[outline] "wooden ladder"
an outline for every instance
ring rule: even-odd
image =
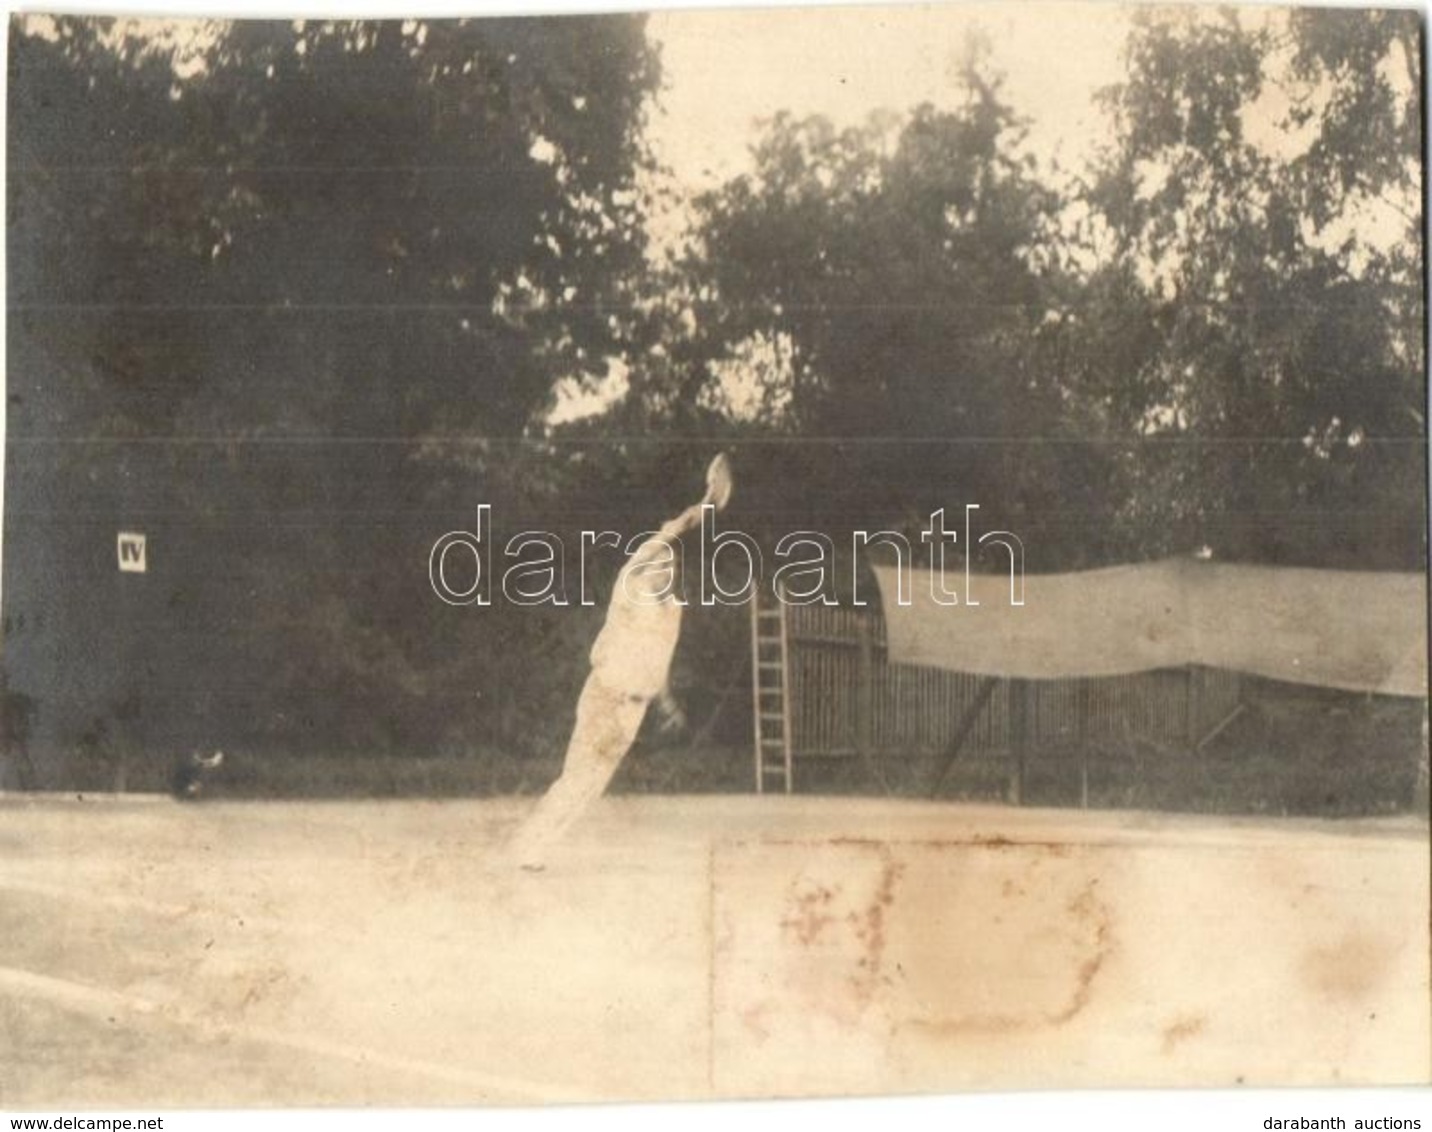
[[[785,793],[791,793],[793,788],[792,731],[789,689],[790,676],[787,608],[777,593],[765,593],[757,588],[751,602],[751,619],[755,778],[757,793],[765,793],[772,782],[779,782]]]

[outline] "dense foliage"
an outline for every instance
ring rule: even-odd
[[[740,487],[730,519],[761,536],[815,528],[848,545],[851,528],[918,530],[932,509],[978,502],[984,522],[1019,532],[1034,570],[1072,569],[1209,548],[1223,558],[1286,564],[1418,570],[1426,553],[1419,28],[1416,13],[1310,9],[1293,13],[1160,12],[1133,20],[1123,81],[1102,95],[1111,131],[1098,161],[1075,178],[1038,162],[986,51],[966,50],[949,106],[880,113],[858,129],[782,114],[764,128],[746,173],[686,204],[693,226],[677,253],[650,246],[654,170],[643,127],[658,95],[660,63],[639,18],[351,23],[220,23],[183,29],[73,18],[15,20],[9,57],[9,309],[4,602],[7,686],[34,706],[36,740],[86,757],[215,741],[266,750],[519,753],[558,750],[599,611],[450,607],[434,599],[426,568],[432,541],[491,503],[498,540],[537,526],[578,545],[580,527],[637,533],[691,500],[711,451],[732,449]],[[714,710],[742,654],[740,618],[694,615],[677,680]],[[116,576],[116,530],[149,534],[151,573]],[[611,389],[592,414],[560,426],[548,414],[574,390]],[[599,598],[618,564],[609,555],[594,574]]]

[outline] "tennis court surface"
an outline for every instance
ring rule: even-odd
[[[543,875],[496,868],[495,849],[531,802],[511,800],[278,803],[0,797],[0,1102],[10,1109],[67,1106],[415,1105],[765,1096],[1041,1087],[1425,1082],[1429,1064],[1428,825],[1410,818],[1339,822],[1188,817],[810,797],[614,797],[593,808]]]

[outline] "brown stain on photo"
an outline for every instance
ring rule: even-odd
[[[1312,949],[1304,956],[1300,973],[1310,989],[1322,997],[1343,1002],[1364,998],[1376,989],[1386,978],[1397,948],[1385,938],[1356,931],[1345,934],[1335,945]]]
[[[841,839],[841,848],[857,850],[869,869],[871,855],[878,859],[878,873],[867,875],[854,891],[840,883],[826,883],[803,872],[786,886],[783,913],[778,922],[782,940],[789,949],[781,982],[804,1001],[804,1009],[816,1011],[845,1025],[856,1026],[883,986],[888,986],[887,959],[889,911],[895,903],[897,886],[905,868],[888,844],[871,840]]]
[[[1066,913],[1075,924],[1091,933],[1094,953],[1084,960],[1077,969],[1073,995],[1064,1009],[1047,1017],[1049,1022],[1055,1025],[1066,1024],[1085,1009],[1091,998],[1095,981],[1111,952],[1111,916],[1108,908],[1095,894],[1100,881],[1093,877],[1078,894],[1066,905]]]
[[[1083,1013],[1092,1001],[1100,980],[1115,950],[1113,913],[1099,893],[1100,878],[1088,876],[1062,904],[1052,906],[1048,923],[1026,918],[1021,928],[1018,906],[1038,899],[1052,881],[1038,876],[1049,857],[1068,857],[1069,847],[1061,844],[1056,852],[1022,843],[1021,848],[1036,850],[1017,878],[1005,877],[990,885],[1004,904],[1013,904],[1011,938],[983,949],[974,943],[966,963],[986,967],[977,977],[1008,985],[1014,994],[1021,987],[1028,1000],[1005,1009],[969,1009],[961,1000],[962,984],[955,983],[957,961],[943,962],[941,949],[933,967],[929,961],[910,971],[910,976],[926,985],[924,996],[931,1009],[905,1022],[913,1029],[937,1040],[955,1040],[1065,1026]],[[980,928],[1003,924],[1006,917],[990,915],[981,922]],[[1031,990],[1027,974],[1032,974],[1043,983]],[[958,977],[970,982],[971,972],[965,969]],[[1012,846],[1002,841],[993,847],[1001,851]]]
[[[758,1042],[764,1042],[771,1037],[770,1017],[773,1012],[773,1005],[768,1002],[762,1002],[739,1011],[739,1016],[744,1027],[748,1034]]]
[[[828,886],[814,883],[798,888],[799,881],[793,888],[790,898],[791,910],[780,922],[783,932],[804,947],[809,947],[819,942],[827,929],[838,921],[838,917],[830,911],[840,893],[840,886]]]
[[[937,845],[942,848],[951,849],[965,848],[971,845],[986,849],[1003,850],[1016,850],[1021,849],[1037,851],[1039,855],[1033,859],[1032,863],[1037,863],[1040,857],[1063,859],[1070,855],[1071,848],[1066,842],[1030,840],[1015,840],[1002,835],[976,834],[967,842],[919,843],[923,845]]]
[[[1199,1036],[1206,1030],[1207,1018],[1203,1015],[1186,1015],[1176,1019],[1163,1029],[1162,1051],[1165,1056],[1173,1053],[1176,1047],[1182,1043]]]
[[[858,972],[848,982],[861,1005],[867,1004],[873,997],[884,979],[883,967],[887,943],[886,922],[887,912],[894,903],[896,886],[906,867],[895,860],[888,846],[883,846],[881,853],[883,860],[880,879],[873,897],[863,911],[850,913],[847,919],[862,950],[857,963]]]

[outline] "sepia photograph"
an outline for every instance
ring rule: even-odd
[[[420,1109],[1116,1090],[1378,1089],[1366,1128],[1415,1129],[1405,1087],[1432,1085],[1432,858],[1429,849],[1424,15],[1420,9],[1028,1],[343,19],[10,12],[7,36],[3,539],[0,551],[0,1109],[17,1112]]]

